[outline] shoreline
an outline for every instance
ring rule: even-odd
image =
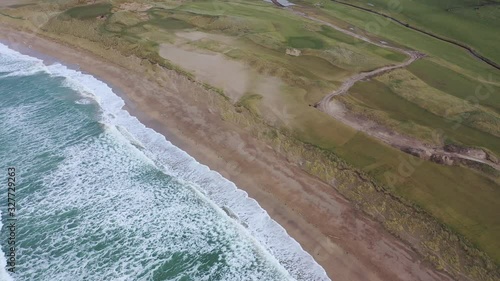
[[[311,254],[333,280],[452,280],[445,273],[436,270],[407,245],[391,235],[379,224],[355,208],[331,187],[294,166],[263,143],[254,139],[241,129],[212,113],[203,99],[209,97],[196,94],[179,96],[166,90],[154,81],[148,81],[146,76],[140,74],[140,67],[134,72],[99,58],[86,51],[79,50],[25,33],[14,31],[0,27],[1,37],[7,37],[9,47],[24,53],[29,49],[23,42],[28,41],[34,51],[52,58],[70,67],[77,66],[79,71],[90,74],[109,85],[117,95],[126,102],[125,109],[147,126],[162,134],[173,144],[192,156],[200,163],[221,174],[258,202],[260,206],[298,242],[304,250]],[[191,85],[185,78],[179,78],[177,87],[182,94],[184,90],[199,90]]]

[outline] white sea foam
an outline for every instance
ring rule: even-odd
[[[21,54],[13,50],[2,44],[0,44],[0,53],[2,57],[2,61],[0,65],[0,73],[5,72],[9,72],[8,74],[0,75],[0,77],[19,76],[27,76],[35,74],[39,72],[46,71],[46,67],[43,63],[43,61],[26,55]]]
[[[103,112],[103,123],[107,125],[110,132],[126,139],[136,147],[144,157],[160,168],[167,174],[171,175],[189,185],[201,196],[206,196],[210,202],[214,203],[220,213],[225,215],[222,207],[230,209],[246,227],[239,226],[240,231],[247,234],[262,250],[267,259],[272,260],[284,267],[294,279],[311,281],[316,280],[330,280],[322,267],[318,265],[310,255],[302,249],[300,245],[286,233],[285,229],[273,220],[269,216],[254,199],[248,197],[247,193],[239,189],[231,182],[224,178],[218,173],[199,163],[183,151],[171,144],[164,136],[145,126],[136,118],[123,109],[124,101],[116,95],[108,85],[92,76],[70,69],[60,64],[44,66],[41,60],[20,54],[0,44],[0,54],[14,57],[21,65],[8,65],[0,66],[0,72],[4,72],[14,69],[23,69],[9,75],[23,76],[42,71],[58,77],[64,77],[66,85],[81,93],[87,98],[91,96],[98,102]]]
[[[92,104],[92,101],[88,99],[82,98],[84,99],[82,99],[75,101],[76,104],[80,104],[83,105],[88,104]]]

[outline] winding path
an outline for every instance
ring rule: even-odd
[[[331,23],[308,15],[302,12],[289,8],[285,8],[291,12],[300,16],[330,27],[345,34],[376,46],[387,49],[407,55],[409,57],[404,62],[394,65],[384,66],[371,71],[358,73],[352,76],[342,83],[338,89],[327,95],[320,101],[313,106],[318,109],[335,118],[354,129],[362,131],[371,136],[407,153],[424,159],[433,161],[442,164],[450,165],[457,162],[470,166],[471,162],[484,164],[500,171],[500,163],[485,153],[484,151],[471,149],[472,153],[463,153],[446,151],[443,147],[429,144],[415,138],[401,134],[381,125],[374,121],[369,119],[357,116],[347,111],[343,106],[333,102],[332,99],[336,96],[347,93],[350,88],[357,82],[383,74],[397,69],[406,67],[415,61],[425,56],[425,54],[412,50],[405,49],[379,42],[364,36],[337,26]],[[283,7],[277,0],[271,0],[276,6]]]
[[[400,25],[412,30],[429,36],[456,46],[466,50],[475,57],[500,71],[500,65],[494,61],[480,54],[474,49],[460,42],[437,35],[423,29],[416,27],[410,25],[410,24],[380,12],[352,4],[336,0],[330,0],[333,2],[344,5],[349,6],[361,10],[384,17]]]
[[[345,93],[357,82],[361,80],[371,78],[396,69],[405,67],[409,65],[418,59],[424,56],[424,55],[415,51],[409,51],[400,49],[410,57],[402,63],[395,65],[386,66],[367,72],[363,72],[356,74],[345,81],[342,84],[337,90],[325,96],[322,100],[315,104],[315,107],[327,113],[329,112],[328,106],[334,96],[340,95]]]
[[[326,96],[319,102],[315,104],[315,107],[327,113],[328,113],[328,105],[334,96],[346,93],[355,83],[361,80],[371,78],[393,70],[405,67],[417,60],[425,56],[425,54],[416,51],[400,48],[393,46],[369,39],[369,38],[351,31],[339,27],[335,25],[317,18],[308,15],[304,13],[289,9],[291,12],[308,19],[330,27],[338,31],[355,38],[373,45],[407,55],[408,59],[399,64],[380,67],[380,68],[367,72],[362,72],[354,75],[342,83],[340,88]]]

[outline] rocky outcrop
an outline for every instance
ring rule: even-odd
[[[457,153],[480,159],[487,159],[487,153],[481,149],[466,147],[462,147],[457,145],[449,144],[444,146],[444,150],[448,152],[455,153]]]
[[[400,150],[411,155],[427,160],[429,160],[432,155],[430,152],[423,149],[411,147],[401,147]]]
[[[430,160],[436,163],[444,165],[453,165],[455,162],[454,157],[451,157],[447,155],[437,154],[432,154],[432,157],[431,155]]]
[[[293,49],[295,48],[291,49],[286,49],[286,54],[288,55],[295,56],[299,56],[301,55],[301,51],[297,49]]]
[[[478,159],[481,159],[493,162],[494,163],[499,164],[499,161],[497,157],[491,153],[485,151],[485,150],[477,148],[459,146],[459,145],[450,144],[443,147],[446,152],[455,153],[459,154],[464,155]]]

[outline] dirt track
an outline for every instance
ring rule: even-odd
[[[408,59],[399,64],[386,66],[367,72],[362,72],[354,75],[342,83],[340,88],[324,97],[321,101],[315,104],[315,107],[329,114],[330,109],[328,105],[334,96],[340,95],[345,93],[357,82],[361,80],[371,78],[393,70],[405,67],[409,65],[418,59],[423,57],[426,55],[416,51],[404,49],[393,46],[372,40],[366,37],[356,33],[339,27],[335,25],[317,18],[308,15],[304,13],[289,9],[292,12],[303,17],[330,27],[338,31],[355,38],[376,46],[402,53],[408,56]]]
[[[326,96],[319,102],[314,106],[328,114],[330,110],[328,105],[334,96],[345,94],[356,82],[373,77],[377,76],[390,71],[408,66],[416,60],[424,56],[424,55],[415,51],[410,51],[408,50],[398,49],[402,52],[408,55],[410,57],[402,63],[395,65],[386,66],[367,72],[362,72],[350,77],[349,79],[343,82],[340,88]]]
[[[287,7],[289,11],[308,19],[328,26],[338,31],[373,45],[398,52],[407,55],[408,59],[401,63],[394,65],[384,66],[368,72],[362,72],[354,75],[349,78],[335,91],[327,95],[320,101],[314,105],[318,109],[337,119],[355,129],[363,132],[405,152],[424,159],[433,161],[440,164],[450,165],[459,163],[469,166],[471,161],[477,163],[485,164],[495,169],[500,171],[500,164],[496,161],[492,161],[490,157],[485,153],[479,157],[473,154],[479,153],[467,153],[448,152],[442,147],[425,143],[415,138],[398,133],[375,122],[366,118],[354,114],[345,110],[343,106],[334,102],[333,98],[339,95],[346,94],[351,87],[357,82],[362,80],[371,78],[393,70],[406,67],[415,61],[426,55],[416,51],[401,48],[376,41],[364,36],[342,28],[333,24],[292,9]],[[476,150],[472,149],[473,152],[479,152]],[[480,155],[484,151],[479,151]]]
[[[330,0],[337,3],[355,8],[361,10],[384,17],[400,25],[412,30],[426,35],[447,43],[454,45],[463,49],[467,51],[472,55],[478,59],[499,70],[500,70],[500,64],[482,55],[475,50],[471,47],[457,41],[440,36],[420,28],[412,26],[409,24],[395,18],[379,12],[349,3],[344,2],[336,0]],[[494,5],[499,3],[489,3]]]

